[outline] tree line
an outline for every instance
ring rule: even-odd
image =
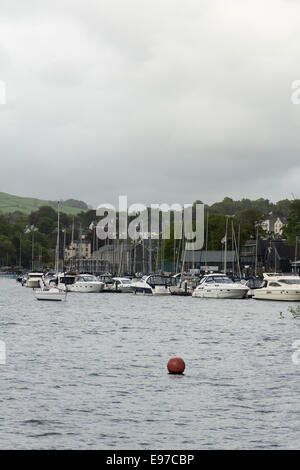
[[[205,246],[210,250],[220,250],[222,246],[221,241],[224,237],[227,217],[230,216],[229,233],[233,228],[241,246],[248,238],[255,238],[258,230],[259,235],[266,235],[259,225],[265,219],[271,217],[285,217],[288,223],[282,232],[287,244],[294,245],[297,236],[300,236],[300,199],[291,200],[286,199],[273,203],[263,198],[256,200],[244,199],[236,201],[226,196],[222,202],[218,202],[211,205],[205,205]],[[0,215],[0,266],[20,266],[30,268],[32,256],[42,264],[50,267],[53,265],[57,234],[57,212],[52,206],[43,206],[28,215],[17,211],[12,213]],[[60,213],[60,228],[65,231],[65,242],[67,246],[71,241],[73,227],[74,240],[78,240],[81,232],[87,240],[93,241],[93,233],[89,228],[92,222],[96,223],[96,210],[84,210],[75,216]],[[171,239],[163,242],[164,259],[172,261],[174,254],[174,243],[172,236],[174,229],[171,223]],[[32,253],[32,240],[34,236],[34,253]],[[194,204],[202,202],[196,200]],[[104,242],[99,242],[98,247]]]

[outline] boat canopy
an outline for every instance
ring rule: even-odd
[[[199,284],[204,283],[202,282],[209,283],[216,283],[231,284],[234,282],[228,277],[224,274],[225,275],[209,275],[205,276],[201,279]]]
[[[88,274],[82,274],[77,276],[75,282],[77,281],[84,282],[99,282],[96,276]]]
[[[151,275],[146,278],[146,281],[151,287],[156,286],[169,286],[176,285],[176,279],[172,277],[170,277],[159,275]]]

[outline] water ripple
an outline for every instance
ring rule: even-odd
[[[36,302],[31,290],[22,287],[13,280],[0,279],[1,306],[0,340],[5,341],[7,349],[7,364],[0,367],[1,386],[0,393],[0,447],[15,449],[269,449],[299,448],[300,405],[299,400],[299,366],[292,363],[293,342],[300,339],[300,325],[286,312],[289,305],[273,302],[211,300],[174,297],[158,297],[93,294],[89,295],[71,294],[63,305]],[[184,376],[169,376],[166,366],[168,359],[175,355],[182,356],[187,364]],[[280,318],[280,312],[284,309],[284,318]]]

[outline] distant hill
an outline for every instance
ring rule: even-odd
[[[11,212],[18,211],[28,214],[42,206],[48,205],[56,209],[57,207],[57,201],[48,201],[35,198],[23,197],[7,194],[9,193],[0,192],[0,212],[2,214]],[[67,214],[76,214],[82,211],[88,210],[88,206],[85,202],[73,199],[69,199],[65,201],[61,201],[61,211]]]

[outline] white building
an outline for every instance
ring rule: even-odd
[[[261,223],[261,227],[268,233],[274,233],[274,235],[278,235],[281,236],[283,227],[287,225],[287,220],[283,217],[269,217],[271,218],[265,220]]]
[[[71,243],[67,249],[65,251],[65,260],[68,260],[72,258],[83,258],[87,259],[91,257],[91,245],[90,241],[82,240],[82,242],[75,242]]]
[[[274,234],[277,235],[282,235],[282,230],[287,224],[287,220],[284,218],[280,218],[278,217],[274,223]]]

